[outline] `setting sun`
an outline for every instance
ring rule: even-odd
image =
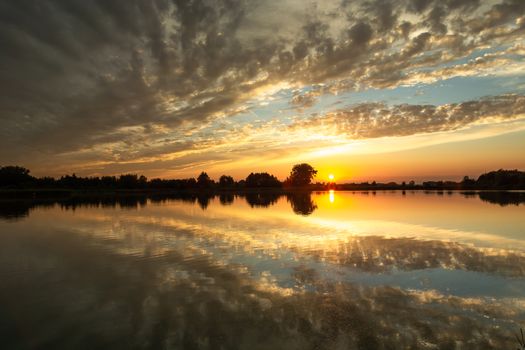
[[[330,181],[334,180],[334,175],[333,174],[329,174],[328,177]]]

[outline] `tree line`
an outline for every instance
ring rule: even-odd
[[[277,177],[267,172],[250,173],[246,178],[236,181],[232,176],[223,175],[216,181],[210,178],[206,172],[201,172],[196,178],[174,179],[163,179],[159,178],[147,179],[144,175],[132,174],[124,174],[117,176],[107,176],[81,177],[74,174],[61,176],[60,178],[31,176],[29,169],[19,166],[6,166],[0,167],[0,188],[7,189],[107,189],[194,190],[208,190],[219,189],[236,190],[252,188],[256,189],[303,188],[315,190],[335,189],[340,190],[379,190],[402,189],[458,190],[479,189],[499,189],[504,190],[525,189],[525,172],[517,170],[498,170],[482,174],[476,180],[465,176],[462,181],[427,181],[417,184],[413,181],[400,183],[392,182],[385,183],[369,182],[340,184],[321,182],[312,183],[318,171],[307,163],[295,164],[289,175],[284,181],[280,181]]]
[[[266,188],[280,188],[289,186],[300,187],[309,185],[317,172],[310,164],[303,163],[294,166],[288,178],[283,183],[275,176],[266,172],[251,173],[244,179],[237,181],[230,175],[222,175],[217,182],[210,178],[206,172],[201,172],[197,178],[173,179],[163,179],[159,178],[147,179],[144,175],[132,174],[124,174],[117,176],[104,176],[82,177],[74,174],[61,176],[57,179],[50,177],[35,177],[31,175],[29,169],[19,166],[6,166],[0,167],[0,188],[19,189],[59,189],[63,188],[68,189],[171,189],[175,190],[194,189],[217,189]]]

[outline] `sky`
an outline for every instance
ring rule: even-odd
[[[361,1],[339,0],[314,1],[296,0],[49,0],[0,0],[0,165],[20,165],[29,168],[34,176],[59,176],[67,173],[88,176],[136,173],[153,177],[176,178],[195,177],[204,170],[214,179],[225,173],[239,180],[254,172],[268,171],[283,180],[295,163],[307,162],[319,170],[316,181],[326,181],[331,173],[337,182],[370,181],[403,181],[429,179],[459,179],[502,168],[525,170],[525,0],[373,0]]]

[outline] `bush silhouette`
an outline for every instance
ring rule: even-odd
[[[16,166],[5,166],[0,169],[0,186],[5,187],[19,187],[26,184],[31,183],[34,179],[30,174],[29,176],[30,171],[24,167]]]
[[[265,172],[263,173],[250,173],[246,179],[245,184],[246,187],[257,188],[276,188],[281,187],[281,182],[274,176]]]

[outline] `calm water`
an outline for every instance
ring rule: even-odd
[[[369,193],[329,192],[316,194],[197,197],[95,199],[0,203],[0,349],[393,349],[517,349],[515,334],[525,323],[525,193],[462,193],[385,192]]]

